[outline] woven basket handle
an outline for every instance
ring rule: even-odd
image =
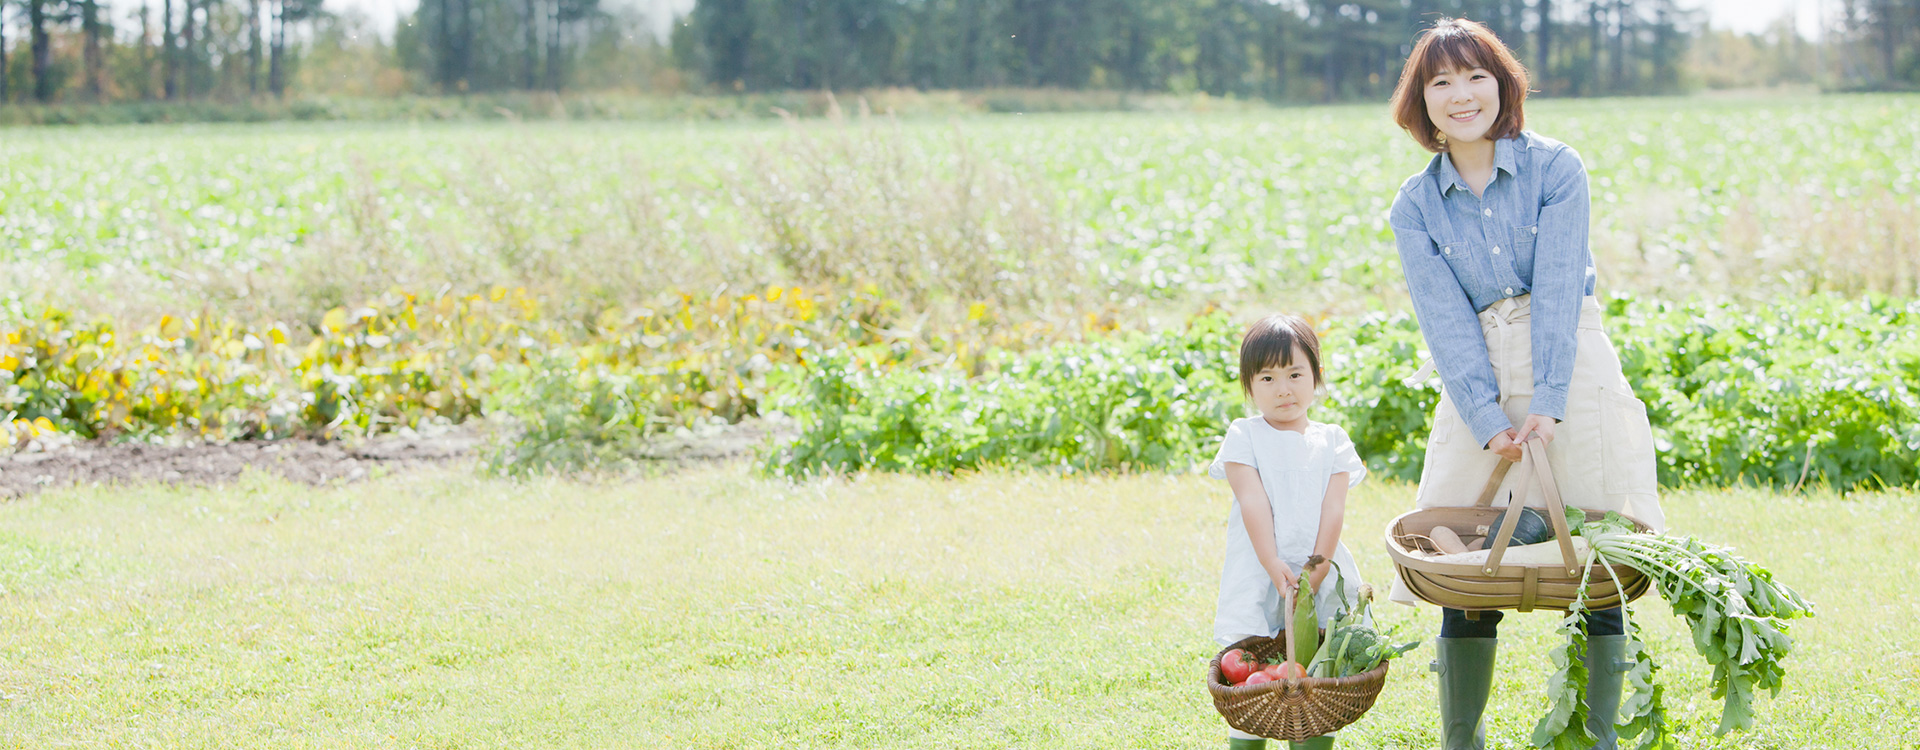
[[[1521,465],[1523,475],[1530,472],[1544,499],[1547,519],[1554,530],[1567,575],[1571,577],[1579,574],[1579,564],[1571,543],[1571,533],[1566,521],[1564,506],[1542,444],[1536,439],[1531,438],[1521,443],[1523,454]],[[1494,575],[1517,527],[1521,513],[1516,510],[1505,514],[1504,519],[1496,533],[1483,573],[1490,576]],[[1508,508],[1526,507],[1526,498],[1508,501]]]

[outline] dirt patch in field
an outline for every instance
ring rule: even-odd
[[[291,481],[316,485],[356,481],[373,475],[456,462],[471,464],[489,440],[484,428],[477,425],[459,425],[428,433],[380,436],[354,441],[288,440],[168,445],[92,441],[28,452],[0,454],[0,498],[17,497],[49,488],[72,485],[151,483],[215,485],[237,480],[247,470],[270,472]],[[663,436],[649,443],[634,457],[646,467],[669,468],[751,457],[765,441],[792,435],[789,422],[755,419],[732,425],[708,425]]]
[[[351,443],[340,441],[288,440],[166,445],[95,441],[0,457],[0,496],[19,496],[47,488],[77,484],[124,484],[153,482],[210,485],[233,481],[248,469],[270,472],[294,481],[312,484],[359,480],[382,466],[389,471],[468,458],[482,442],[479,430],[456,428],[434,435],[385,436]]]

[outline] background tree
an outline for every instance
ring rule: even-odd
[[[8,54],[5,30],[6,26],[6,4],[0,1],[0,105],[10,100],[10,96],[7,63]]]
[[[320,17],[323,12],[321,0],[274,0],[270,57],[269,83],[270,93],[276,97],[284,97],[287,77],[286,32],[287,24],[305,22]]]
[[[248,91],[250,95],[257,94],[259,90],[259,77],[262,61],[261,39],[262,35],[261,22],[262,0],[248,0],[249,7],[247,23]]]

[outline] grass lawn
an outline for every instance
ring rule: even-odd
[[[411,474],[321,491],[253,475],[227,488],[79,488],[0,504],[0,744],[11,747],[1110,747],[1214,747],[1224,732],[1202,686],[1227,500],[1223,482],[1155,475],[1073,479],[999,472],[955,479],[879,476],[794,485],[754,478],[743,466],[717,466],[619,484],[489,481],[455,470]],[[1920,746],[1920,599],[1911,596],[1920,501],[1914,494],[1790,497],[1761,491],[1677,491],[1666,499],[1672,528],[1736,546],[1819,603],[1821,617],[1799,623],[1786,693],[1760,703],[1756,732],[1714,739],[1718,710],[1683,628],[1655,595],[1635,606],[1657,651],[1683,748],[1876,748]],[[1489,730],[1495,747],[1518,747],[1546,705],[1540,695],[1551,614],[1509,616]],[[1435,747],[1430,645],[1398,661],[1377,709],[1342,735],[1342,747]],[[1354,498],[1347,535],[1365,576],[1378,584],[1391,576],[1379,529],[1410,502],[1409,486],[1369,481]],[[1438,612],[1382,606],[1383,619],[1424,640],[1437,632]]]

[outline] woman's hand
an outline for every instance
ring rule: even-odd
[[[1556,420],[1551,417],[1534,414],[1529,414],[1518,431],[1518,440],[1523,442],[1531,436],[1537,436],[1541,441],[1543,446],[1553,442]]]
[[[1508,429],[1497,434],[1490,440],[1487,446],[1487,450],[1491,451],[1511,462],[1517,462],[1521,460],[1523,451],[1516,438],[1514,430]]]

